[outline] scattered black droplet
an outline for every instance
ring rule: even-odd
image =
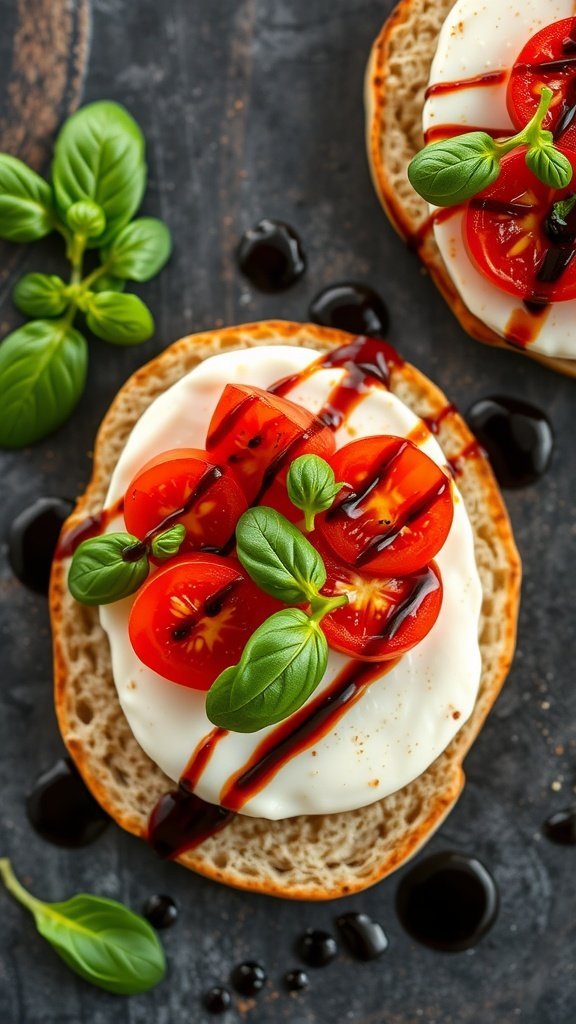
[[[8,536],[8,557],[14,575],[27,587],[39,593],[47,594],[52,560],[62,525],[72,511],[74,504],[66,499],[54,497],[40,497],[18,514],[11,525]]]
[[[502,396],[491,396],[479,400],[470,407],[466,417],[468,424],[488,454],[495,473],[502,486],[512,488],[522,487],[535,482],[545,473],[549,465],[554,445],[554,435],[550,422],[542,411],[533,405],[518,399]]]
[[[576,845],[576,806],[573,806],[557,812],[546,819],[543,825],[543,834],[551,841],[560,845]]]
[[[233,969],[232,976],[232,982],[236,990],[241,994],[248,996],[257,994],[263,987],[267,979],[267,975],[264,968],[260,963],[249,961],[240,964]]]
[[[344,282],[329,286],[316,295],[309,308],[309,316],[312,321],[321,325],[346,331],[353,334],[385,338],[389,324],[389,314],[383,299],[368,285]]]
[[[269,219],[263,219],[252,228],[247,230],[241,238],[237,252],[238,265],[242,273],[261,291],[274,292],[288,288],[300,278],[306,269],[306,261],[300,238],[290,226],[280,221]]]
[[[305,971],[301,969],[294,969],[287,972],[284,977],[285,986],[288,990],[293,992],[297,991],[301,991],[305,989],[309,986],[309,977]]]
[[[103,831],[111,821],[87,788],[72,761],[63,757],[51,768],[40,775],[26,799],[27,814],[31,824],[42,837],[58,846],[69,847],[79,847],[92,843]]]
[[[340,916],[336,923],[352,953],[358,958],[366,961],[378,958],[387,950],[389,943],[386,935],[381,925],[370,918],[367,914],[350,912]]]
[[[225,1012],[231,1007],[232,1001],[231,993],[226,987],[216,986],[206,992],[203,998],[205,1008],[211,1013],[217,1014]]]
[[[428,857],[412,868],[402,880],[397,890],[396,905],[399,917],[406,931],[419,942],[436,949],[455,952],[473,947],[493,924],[498,912],[499,900],[495,882],[483,864],[475,858],[456,852],[442,852]]]
[[[142,914],[150,923],[154,928],[159,930],[167,928],[173,925],[178,918],[179,914],[178,906],[172,897],[162,894],[153,894],[145,903],[142,909]]]
[[[338,946],[336,941],[333,936],[328,933],[321,930],[311,929],[307,929],[298,941],[297,948],[299,954],[302,960],[309,966],[316,967],[320,967],[328,965],[338,954]]]

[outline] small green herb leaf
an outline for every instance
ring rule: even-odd
[[[81,603],[88,605],[101,605],[115,602],[135,592],[147,576],[149,567],[146,551],[139,539],[125,532],[105,534],[82,542],[74,553],[68,576],[68,587],[73,597]]]
[[[146,340],[154,333],[154,322],[148,307],[134,294],[122,294],[116,291],[93,293],[87,297],[87,324],[91,331],[100,338],[114,344],[123,345],[137,344]]]
[[[408,177],[414,189],[428,202],[440,207],[451,206],[465,201],[495,181],[499,174],[500,164],[493,139],[484,132],[473,132],[427,146],[416,155],[408,166]]]
[[[273,509],[263,506],[248,509],[241,517],[236,527],[237,556],[251,577],[265,592],[288,604],[298,604],[311,601],[326,581],[326,573],[321,556],[297,528]]]
[[[144,156],[144,140],[138,125],[124,108],[113,102],[101,101],[84,106],[65,122],[56,142],[53,166],[53,180],[57,206],[64,217],[72,205],[83,200],[92,200],[103,209],[106,219],[106,230],[96,242],[93,238],[89,245],[106,245],[131,218],[140,204],[146,183],[146,168]]]
[[[63,902],[46,903],[32,896],[20,884],[14,875],[9,861],[3,858],[0,862],[0,873],[6,886],[13,896],[33,914],[38,930],[70,968],[90,983],[115,994],[131,995],[148,991],[163,979],[165,972],[165,956],[158,937],[147,921],[116,901],[87,894],[79,894]]]
[[[69,300],[66,294],[66,284],[60,276],[37,273],[30,273],[25,275],[16,283],[12,295],[15,305],[25,314],[33,318],[42,317],[55,317],[61,315],[67,307]]]
[[[106,226],[106,219],[104,211],[101,206],[91,200],[81,200],[69,207],[66,213],[66,222],[73,232],[86,236],[88,238],[97,238],[103,233]]]
[[[49,185],[43,178],[18,159],[6,154],[0,154],[0,237],[17,242],[29,242],[43,237],[53,230],[53,210],[52,193]]]
[[[95,293],[105,292],[103,291],[124,292],[126,285],[126,281],[122,279],[106,273],[95,278],[90,285],[90,290]]]
[[[328,652],[326,638],[318,625],[299,609],[291,608],[274,613],[251,636],[243,652],[240,662],[221,673],[207,693],[206,710],[209,719],[216,725],[239,732],[253,732],[283,720],[301,707],[320,682],[326,669]]]
[[[159,272],[169,258],[171,251],[171,237],[167,226],[162,222],[154,218],[147,217],[137,219],[126,225],[114,239],[110,246],[102,252],[102,260],[106,265],[110,273],[118,277],[142,282],[146,281]]]
[[[314,529],[315,515],[330,508],[343,483],[336,483],[333,470],[325,460],[314,454],[310,454],[301,456],[292,462],[287,477],[287,490],[291,502],[305,513],[305,525],[308,532]]]
[[[178,553],[186,535],[186,527],[182,524],[177,524],[155,537],[151,543],[151,552],[153,557],[159,560],[164,560],[173,556]]]
[[[565,188],[571,181],[573,172],[571,164],[565,155],[555,148],[553,144],[532,146],[527,150],[525,159],[527,167],[533,172],[540,181],[552,188],[557,189]]]
[[[19,448],[37,441],[53,431],[68,418],[84,389],[87,364],[87,348],[85,339],[81,334],[63,321],[34,320],[13,332],[0,344],[0,392],[2,396],[2,412],[0,416],[0,447]]]

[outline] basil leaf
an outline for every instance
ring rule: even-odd
[[[328,653],[326,638],[318,625],[299,609],[293,608],[277,612],[271,616],[252,634],[245,647],[240,662],[221,673],[207,693],[206,712],[211,722],[219,727],[239,732],[253,732],[283,720],[300,708],[319,684],[326,670]]]
[[[287,477],[287,491],[291,502],[305,513],[306,530],[310,532],[314,527],[315,514],[329,509],[344,483],[336,483],[333,470],[325,460],[314,454],[310,454],[301,456],[292,462]]]
[[[102,259],[112,275],[141,282],[148,280],[160,271],[169,258],[171,251],[171,237],[167,226],[161,221],[154,218],[147,217],[135,220],[124,227],[114,239],[109,247],[102,252]]]
[[[236,527],[237,556],[253,580],[268,594],[288,604],[298,604],[311,601],[326,581],[326,573],[321,556],[295,526],[273,509],[263,506],[248,509],[241,517]]]
[[[14,242],[27,242],[42,238],[53,229],[53,213],[52,192],[48,182],[18,159],[6,154],[0,154],[0,237]]]
[[[0,417],[0,447],[18,448],[39,440],[56,429],[68,418],[84,389],[87,365],[87,344],[82,334],[62,321],[34,320],[13,332],[0,344],[0,392],[2,396],[2,409]]]
[[[101,605],[115,602],[135,592],[147,576],[149,566],[146,552],[138,538],[128,533],[119,532],[106,534],[86,540],[79,545],[73,556],[68,577],[68,587],[73,597],[81,603],[88,605]],[[133,558],[141,552],[139,557]]]
[[[126,286],[126,281],[122,279],[106,273],[94,279],[94,280],[90,285],[91,292],[98,293],[106,291],[123,292]]]
[[[500,171],[500,164],[494,140],[484,132],[472,132],[458,137],[428,145],[415,156],[408,167],[408,177],[414,189],[428,202],[437,206],[450,206],[467,200],[496,180]]]
[[[66,212],[66,222],[73,232],[86,236],[88,238],[96,238],[103,234],[106,224],[106,218],[103,209],[96,203],[90,200],[82,200],[73,204]]]
[[[105,291],[88,295],[86,319],[88,327],[95,335],[113,344],[135,344],[145,341],[154,333],[154,321],[150,312],[146,306],[135,294],[121,294],[115,291]]]
[[[178,553],[186,535],[186,527],[182,524],[177,524],[166,531],[160,534],[152,540],[151,547],[151,552],[153,557],[159,560],[164,560],[169,558]]]
[[[555,148],[553,144],[541,146],[532,146],[527,150],[525,160],[527,166],[542,183],[555,189],[565,188],[571,181],[573,172],[571,164],[565,155]]]
[[[31,317],[56,317],[63,313],[69,302],[66,292],[67,286],[63,279],[58,276],[39,273],[30,273],[23,276],[15,285],[12,295],[15,305],[25,314]]]
[[[110,992],[121,995],[131,995],[148,991],[163,979],[166,967],[163,949],[156,933],[146,920],[115,900],[82,893],[62,902],[46,903],[34,897],[23,888],[14,876],[9,861],[0,860],[0,871],[7,887],[14,897],[32,913],[38,930],[69,967],[88,982]]]
[[[106,219],[106,230],[98,240],[89,242],[89,246],[107,244],[122,227],[129,221],[140,204],[146,183],[146,168],[144,156],[144,140],[138,125],[124,108],[114,102],[100,101],[85,106],[66,121],[56,141],[52,174],[57,206],[64,216],[73,204],[82,200],[92,200],[103,209]]]

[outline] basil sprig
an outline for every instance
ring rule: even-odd
[[[182,524],[177,524],[146,543],[126,532],[107,533],[82,542],[74,552],[68,576],[68,587],[73,597],[81,603],[91,606],[113,603],[134,593],[146,579],[149,571],[149,553],[158,560],[164,560],[177,553],[184,539],[186,531]]]
[[[78,312],[85,314],[87,327],[98,337],[117,345],[137,344],[151,337],[155,323],[146,305],[136,295],[122,294],[127,280],[146,281],[160,270],[171,254],[170,232],[162,222],[148,216],[132,220],[142,199],[146,183],[145,143],[139,127],[123,106],[104,101],[86,105],[65,122],[55,144],[51,184],[16,158],[0,153],[0,238],[28,243],[55,231],[64,238],[71,271],[67,282],[59,275],[35,273],[25,275],[15,286],[13,300],[23,313],[36,319],[10,334],[0,346],[0,393],[9,395],[0,415],[0,446],[14,448],[32,443],[48,435],[68,418],[83,392],[86,375],[86,342],[73,323]],[[99,249],[99,265],[84,276],[83,265],[86,249]]]
[[[14,874],[9,859],[0,859],[0,875],[10,893],[32,913],[39,932],[73,971],[92,984],[115,994],[130,995],[146,992],[162,980],[166,969],[163,949],[157,935],[147,921],[120,903],[110,899],[87,894],[79,894],[63,902],[46,903],[32,896],[18,881]]]
[[[236,530],[237,556],[244,567],[260,588],[273,597],[288,604],[310,603],[326,581],[326,573],[321,556],[297,528],[276,510],[263,506],[248,509],[239,519]]]
[[[330,508],[336,496],[342,488],[343,483],[337,483],[332,468],[325,460],[314,454],[307,454],[299,457],[293,461],[288,471],[286,485],[289,498],[293,504],[304,512],[306,532],[310,532],[314,529],[315,515]]]
[[[552,132],[541,128],[553,98],[552,90],[544,86],[536,113],[524,129],[512,137],[496,140],[485,132],[472,132],[425,146],[408,165],[408,177],[413,187],[427,202],[440,207],[448,207],[468,200],[494,182],[499,176],[502,156],[521,146],[527,146],[525,160],[528,167],[541,182],[555,189],[565,188],[572,179],[572,168],[569,160],[555,147]]]

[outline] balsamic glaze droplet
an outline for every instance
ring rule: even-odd
[[[557,812],[546,819],[542,827],[543,833],[548,839],[557,844],[562,845],[576,845],[576,806],[573,806]]]
[[[264,968],[259,962],[248,961],[240,964],[234,968],[231,979],[235,989],[241,994],[248,996],[256,995],[263,987],[267,979],[267,975]]]
[[[27,587],[39,593],[47,594],[48,589],[51,565],[61,528],[74,506],[73,502],[61,498],[51,497],[40,497],[16,516],[11,526],[8,536],[8,557],[14,575]]]
[[[241,238],[237,252],[237,259],[240,270],[256,288],[266,292],[274,292],[284,290],[296,282],[303,274],[306,268],[306,260],[299,235],[287,224],[273,219],[263,219],[252,228],[247,230]]]
[[[206,992],[203,999],[205,1008],[211,1013],[216,1014],[222,1013],[226,1011],[231,1007],[232,1001],[231,993],[226,987],[216,986]]]
[[[307,929],[298,941],[297,948],[300,957],[308,966],[317,967],[323,967],[332,962],[339,952],[337,943],[333,936],[323,930]]]
[[[474,403],[467,412],[466,420],[488,455],[497,478],[504,487],[515,488],[526,486],[538,480],[547,470],[554,446],[554,436],[550,422],[542,411],[533,405],[518,399],[500,396],[489,396]]]
[[[162,894],[153,894],[145,903],[142,909],[142,914],[155,929],[159,930],[167,928],[173,925],[177,920],[179,915],[178,906],[172,897]]]
[[[59,846],[75,848],[86,845],[97,839],[109,823],[110,819],[97,802],[84,783],[72,761],[68,758],[62,758],[51,768],[40,775],[26,799],[27,814],[31,824],[43,838]]]
[[[428,857],[415,866],[402,880],[397,891],[396,904],[398,915],[406,931],[420,943],[439,950],[454,952],[468,949],[475,945],[493,924],[498,912],[499,900],[495,881],[481,862],[475,858],[456,852],[442,852]]]
[[[309,975],[302,969],[294,969],[287,972],[284,977],[284,982],[287,989],[293,992],[305,990],[309,985]]]
[[[370,918],[367,914],[350,912],[337,918],[337,926],[350,950],[358,959],[366,961],[378,958],[388,949],[388,939],[381,925]]]
[[[309,316],[312,321],[321,325],[346,331],[353,334],[366,336],[385,337],[387,333],[389,322],[388,310],[382,298],[368,285],[344,282],[329,286],[316,295],[309,308]]]

